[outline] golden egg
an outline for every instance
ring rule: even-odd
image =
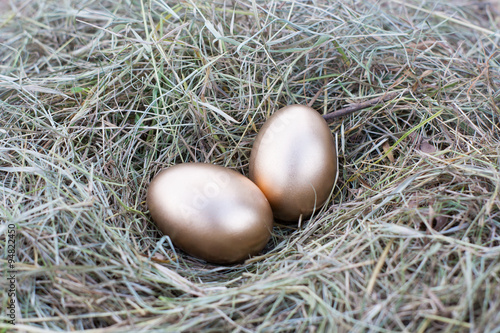
[[[235,171],[211,164],[197,163],[186,163],[170,167],[158,174],[150,183],[147,195],[147,204],[153,219],[163,233],[169,236],[175,245],[189,254],[209,262],[225,264],[239,262],[244,260],[260,252],[268,242],[273,223],[272,211],[266,198],[258,187],[246,177]]]
[[[326,122],[317,111],[309,107],[300,105],[291,105],[283,108],[274,113],[264,124],[256,138],[251,152],[249,177],[262,191],[271,205],[275,218],[284,221],[298,221],[301,215],[304,219],[323,206],[330,195],[335,182],[337,170],[337,157],[335,143],[331,132]]]

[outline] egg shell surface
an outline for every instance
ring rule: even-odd
[[[300,217],[305,218],[323,206],[327,200],[335,183],[337,170],[337,155],[333,136],[326,122],[317,111],[309,107],[301,105],[289,105],[275,112],[265,123],[257,135],[251,152],[249,170],[249,177],[263,192],[271,205],[275,217],[279,220],[297,222]]]
[[[239,262],[259,253],[268,242],[273,224],[273,217],[269,203],[259,188],[250,180],[238,172],[216,165],[201,163],[183,163],[168,168],[160,172],[150,183],[147,195],[147,205],[153,219],[163,233],[169,236],[175,245],[191,255],[213,263],[226,264]]]

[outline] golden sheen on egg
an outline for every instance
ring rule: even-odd
[[[337,168],[337,157],[335,143],[331,132],[326,122],[317,111],[309,107],[300,105],[289,105],[277,111],[266,121],[256,138],[250,155],[249,177],[263,192],[271,205],[275,218],[284,221],[298,221],[301,215],[304,219],[324,205],[332,190],[336,178]]]
[[[260,189],[250,180],[236,171],[210,164],[198,163],[184,163],[167,168],[158,174],[150,183],[147,195],[147,204],[153,219],[163,233],[169,236],[175,245],[191,255],[213,263],[228,264],[242,261],[260,252],[269,240],[273,222],[272,210],[266,198]]]

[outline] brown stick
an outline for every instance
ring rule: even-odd
[[[371,99],[361,103],[353,103],[348,106],[327,114],[322,117],[329,123],[333,122],[336,119],[350,114],[355,112],[369,107],[375,105],[379,104],[392,99],[403,92],[394,92],[390,93],[387,93],[379,97]]]

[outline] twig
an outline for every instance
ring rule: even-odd
[[[312,106],[319,96],[324,90],[325,87],[327,83],[325,81],[325,83],[318,91],[313,97],[307,105],[307,106],[312,107]]]
[[[329,123],[336,119],[350,114],[355,112],[369,107],[375,105],[379,104],[392,99],[398,95],[402,92],[393,92],[391,93],[387,93],[379,97],[371,99],[361,103],[353,103],[346,107],[330,113],[323,115],[323,118]]]

